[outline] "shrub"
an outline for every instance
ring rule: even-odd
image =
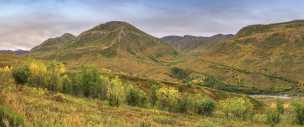
[[[130,89],[128,90],[126,99],[128,104],[132,106],[145,106],[146,102],[147,102],[147,98],[145,92],[142,91],[142,90],[131,87],[132,88],[128,88]]]
[[[270,127],[273,127],[280,122],[280,112],[276,111],[268,111],[266,115],[266,123],[270,125],[272,126]]]
[[[229,98],[225,100],[220,101],[220,107],[224,113],[227,119],[228,118],[241,118],[243,120],[252,116],[253,108],[253,104],[251,104],[249,100],[245,98],[239,97],[241,98]]]
[[[206,97],[204,98],[203,99],[199,101],[198,106],[198,110],[197,110],[198,112],[196,113],[203,115],[211,115],[215,108],[215,102],[209,98]]]
[[[30,71],[28,67],[26,66],[20,66],[18,67],[13,69],[12,73],[13,77],[17,84],[24,84],[28,82],[30,75]]]
[[[0,106],[0,126],[3,127],[7,127],[5,126],[12,127],[19,127],[24,125],[24,121],[23,117],[22,117],[14,112],[9,108],[5,106]]]
[[[184,70],[177,67],[173,67],[172,69],[171,67],[171,73],[174,77],[178,79],[183,80],[187,78],[188,78],[188,76],[189,74]]]
[[[174,111],[176,109],[176,105],[178,101],[179,97],[180,99],[180,95],[179,91],[173,88],[169,88],[163,87],[158,90],[156,94],[157,96],[158,101],[158,105],[161,109],[165,109],[170,111]]]
[[[300,125],[304,125],[304,103],[299,101],[300,102],[294,102],[292,105],[294,116],[295,123]]]
[[[121,105],[125,100],[125,89],[123,85],[121,80],[117,77],[116,77],[110,81],[111,83],[108,89],[108,98],[107,96],[110,105],[112,106],[116,106],[117,107]]]

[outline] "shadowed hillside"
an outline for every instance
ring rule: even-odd
[[[161,40],[169,44],[175,48],[182,51],[191,51],[195,50],[196,51],[207,50],[208,48],[212,48],[212,47],[229,39],[233,37],[233,35],[228,35],[219,34],[209,37],[204,37],[187,35],[183,36],[168,36],[161,38]]]

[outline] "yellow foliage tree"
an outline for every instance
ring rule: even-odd
[[[177,105],[178,101],[178,100],[181,96],[180,92],[177,90],[173,88],[164,87],[162,88],[161,88],[157,91],[156,95],[158,100],[158,104],[160,108],[163,108],[169,110],[174,110],[174,107]]]
[[[36,61],[34,61],[29,64],[30,75],[31,73],[29,82],[34,85],[42,87],[46,87],[47,83],[47,75],[48,71],[46,65],[44,63]]]
[[[10,77],[12,69],[12,68],[7,66],[6,67],[0,68],[0,77],[1,83],[8,82],[11,76]]]

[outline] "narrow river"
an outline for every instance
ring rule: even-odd
[[[288,94],[282,95],[269,95],[258,94],[254,95],[249,95],[250,97],[257,98],[266,98],[281,99],[291,99],[293,98],[287,95]]]

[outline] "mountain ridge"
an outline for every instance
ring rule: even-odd
[[[193,50],[195,49],[208,47],[217,43],[223,42],[224,41],[233,37],[233,35],[231,34],[217,34],[209,37],[199,36],[186,35],[182,36],[171,35],[169,36],[162,37],[161,40],[169,44],[175,48],[182,51],[185,50]]]

